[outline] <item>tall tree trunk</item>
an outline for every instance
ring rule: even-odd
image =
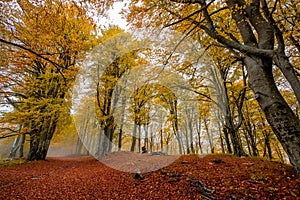
[[[271,146],[270,139],[270,133],[265,131],[263,131],[264,139],[264,144],[265,148],[264,149],[264,155],[265,157],[267,153],[268,155],[268,157],[270,160],[273,159]]]
[[[179,153],[180,154],[184,153],[183,152],[182,142],[181,139],[178,127],[178,123],[177,118],[175,122],[172,122],[172,125],[173,131],[178,143]]]
[[[252,147],[253,156],[258,156],[258,151],[256,141],[256,135],[255,137],[256,133],[256,128],[254,127],[256,127],[254,124],[253,129],[254,130],[250,129],[249,130],[248,134],[249,134],[251,149]]]
[[[18,158],[23,158],[24,156],[24,147],[26,136],[25,134],[22,134],[20,140],[19,145],[19,149],[17,157],[18,155]]]
[[[132,134],[132,142],[130,151],[133,152],[135,151],[136,141],[137,137],[136,136],[137,128],[137,124],[135,123],[134,122],[134,126]]]
[[[189,137],[189,136],[187,124],[186,123],[184,127],[185,131],[184,129],[185,133],[185,142],[187,154],[190,154]]]
[[[197,130],[198,140],[198,144],[200,151],[201,154],[203,154],[203,151],[201,141],[201,135],[202,129],[201,124],[201,120],[200,119],[196,121],[200,121],[198,122],[197,123]]]
[[[162,152],[163,150],[163,129],[161,128],[163,128],[161,123],[160,132],[160,148]]]
[[[244,136],[246,141],[247,147],[249,154],[250,155],[252,156],[253,154],[252,149],[250,147],[250,143],[247,131],[245,130],[243,130]]]
[[[225,124],[223,127],[223,131],[226,145],[227,146],[227,150],[229,154],[232,154],[231,144],[230,141],[228,131],[226,127],[225,128]]]
[[[249,72],[249,82],[251,87],[255,93],[257,100],[266,116],[267,120],[271,126],[275,134],[289,157],[291,163],[297,172],[300,173],[300,122],[299,120],[285,101],[278,90],[275,84],[272,73],[272,65],[266,67],[259,58],[254,58],[246,57],[247,69]]]
[[[191,153],[194,154],[195,154],[195,151],[193,143],[193,128],[191,119],[190,118],[188,123],[189,125],[189,129],[190,143]]]
[[[207,133],[210,147],[212,155],[214,152],[214,148],[213,139],[208,127],[208,122],[206,118],[205,117],[204,122],[205,128]]]
[[[230,136],[233,148],[233,151],[234,155],[239,156],[244,156],[248,155],[244,152],[238,133],[238,130],[240,127],[242,123],[242,118],[241,111],[244,99],[245,98],[241,98],[239,102],[235,102],[238,106],[238,118],[239,122],[235,125],[231,108],[226,84],[226,76],[224,70],[219,69],[220,75],[222,79],[223,87],[219,86],[218,88],[219,96],[219,102],[221,102],[222,106],[221,106],[224,117],[224,123],[225,121],[223,132],[224,130],[225,139],[228,149],[229,154],[232,150],[230,144],[228,135],[229,136]],[[213,67],[211,70],[211,74],[217,74],[216,73],[214,68]],[[215,82],[219,82],[216,77],[216,75],[213,76]]]
[[[221,127],[223,126],[219,123],[217,123],[220,140],[221,147],[223,155],[224,154],[225,154],[224,139],[223,137]]]
[[[10,159],[14,159],[16,156],[17,151],[20,149],[20,143],[21,135],[18,135],[15,139],[11,148],[11,150],[9,156]],[[18,133],[22,132],[21,131],[22,125],[19,125],[18,129]]]
[[[246,53],[244,59],[249,78],[248,80],[250,88],[254,91],[256,100],[257,100],[274,132],[289,157],[291,163],[298,174],[300,173],[300,121],[293,112],[280,93],[275,83],[272,72],[273,56],[266,57],[266,56],[253,53]],[[235,20],[243,39],[245,45],[257,48],[257,52],[261,49],[272,50],[274,49],[274,27],[271,25],[269,20],[264,19],[260,12],[260,1],[253,1],[253,3],[245,5],[245,13],[240,12],[240,5],[237,5],[238,1],[228,0],[228,3],[232,10],[234,20]],[[252,27],[255,29],[259,40],[257,41],[253,32]],[[249,19],[250,25],[246,19]],[[276,31],[275,29],[276,35],[278,35]]]
[[[35,131],[30,133],[30,147],[28,157],[27,159],[30,161],[37,160],[45,160],[47,155],[48,150],[50,145],[50,142],[56,129],[57,119],[57,118],[55,114],[49,119],[44,119],[44,122],[42,126],[40,126],[39,130],[35,130]]]
[[[105,137],[103,133],[103,129],[100,128],[98,135],[97,142],[97,144],[95,156],[97,159],[100,159],[103,155],[100,154],[103,152],[103,148],[102,144],[103,142],[103,138]]]
[[[138,151],[140,154],[141,150],[141,125],[138,125]]]
[[[149,145],[148,136],[149,138],[148,133],[148,124],[145,124],[144,126],[145,134],[144,145],[146,149],[147,151],[149,147]]]
[[[153,127],[152,129],[150,125],[150,147],[149,145],[150,152],[153,152]]]
[[[125,106],[126,98],[127,97],[123,96],[121,101],[122,107],[121,122],[119,130],[118,145],[118,151],[121,151],[122,146],[123,128],[125,117]]]
[[[121,151],[122,146],[122,142],[123,128],[123,124],[121,124],[120,127],[119,131],[118,144],[118,151]]]

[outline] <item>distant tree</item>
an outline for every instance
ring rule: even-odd
[[[135,49],[136,43],[131,36],[131,35],[118,27],[113,27],[102,31],[102,37],[100,37],[98,46],[93,51],[90,58],[92,65],[85,69],[91,78],[91,88],[94,89],[96,94],[95,105],[97,115],[96,116],[101,128],[100,132],[101,138],[102,138],[98,144],[98,149],[97,156],[102,157],[111,151],[113,138],[117,127],[115,120],[115,114],[116,105],[119,100],[122,88],[118,84],[124,74],[137,65],[139,61],[138,54],[138,49]]]

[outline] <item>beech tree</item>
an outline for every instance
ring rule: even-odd
[[[72,3],[62,3],[58,1],[32,2],[26,1],[18,1],[9,6],[11,16],[5,16],[8,18],[2,18],[5,29],[4,34],[0,40],[10,51],[9,64],[4,73],[9,81],[6,86],[2,91],[8,103],[13,106],[13,111],[6,114],[5,122],[12,124],[18,124],[22,125],[21,134],[28,134],[30,137],[30,146],[28,160],[45,160],[50,142],[56,130],[57,125],[64,115],[69,115],[70,103],[70,93],[77,71],[76,63],[83,55],[83,51],[87,50],[92,43],[92,32],[94,29],[94,25],[90,19],[85,15],[85,11]]]
[[[96,155],[99,158],[105,155],[112,150],[112,146],[113,138],[117,129],[117,124],[115,118],[115,111],[117,103],[122,100],[120,94],[123,90],[122,86],[118,85],[121,79],[129,70],[137,65],[139,61],[139,57],[136,48],[137,43],[133,39],[130,34],[119,28],[120,27],[113,26],[106,30],[102,30],[102,36],[99,38],[97,46],[91,52],[89,56],[86,60],[87,64],[84,64],[82,68],[85,71],[84,78],[90,80],[87,82],[89,89],[95,96],[95,103],[96,117],[100,126],[99,133],[99,139],[98,139]],[[84,94],[88,96],[92,94]]]
[[[282,10],[278,1],[261,1],[257,0],[247,1],[243,0],[235,1],[231,0],[223,1],[189,0],[147,1],[146,0],[139,3],[132,1],[127,19],[137,26],[167,26],[186,33],[204,34],[208,35],[211,39],[231,51],[233,55],[244,63],[249,76],[248,82],[250,87],[253,91],[257,100],[274,132],[285,150],[295,170],[300,173],[300,121],[281,94],[275,82],[272,71],[274,64],[280,69],[291,86],[299,104],[300,101],[300,84],[291,60],[287,55],[288,51],[294,52],[298,50],[292,46],[286,47],[288,38],[285,35],[285,28],[280,27],[280,23],[289,23],[289,27],[296,28],[296,22],[294,25],[288,22],[286,16],[276,15]],[[286,7],[293,11],[291,14],[294,21],[296,17],[297,1],[287,1]]]
[[[150,122],[150,109],[149,105],[150,101],[153,97],[153,93],[155,88],[150,84],[146,84],[141,88],[137,88],[134,93],[132,97],[132,116],[134,123],[134,129],[132,135],[132,143],[130,151],[131,149],[132,153],[135,149],[136,143],[137,138],[138,140],[138,152],[142,151],[141,150],[141,126],[144,125],[148,125]],[[137,129],[137,127],[139,132],[138,136],[136,135]]]

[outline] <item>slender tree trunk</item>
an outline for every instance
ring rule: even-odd
[[[137,125],[135,122],[134,125],[132,136],[132,142],[130,151],[133,152],[135,151],[136,141],[137,137],[136,139]]]
[[[244,136],[246,141],[247,147],[249,154],[250,155],[251,155],[252,157],[253,153],[250,147],[250,143],[248,135],[246,130],[243,130]]]
[[[204,119],[204,123],[205,127],[208,137],[210,148],[211,149],[211,153],[214,154],[214,148],[213,139],[211,135],[208,127],[208,123],[206,119]]]
[[[203,151],[201,141],[201,134],[202,130],[201,121],[199,118],[197,121],[197,127],[196,125],[197,130],[198,140],[198,144],[200,151],[201,154],[203,154]]]
[[[104,130],[100,128],[98,135],[97,141],[96,154],[97,159],[100,159],[103,155],[102,156],[103,149],[103,145],[102,145],[104,137],[103,131]]]
[[[153,152],[153,131],[151,127],[150,132],[150,152]]]
[[[220,123],[216,123],[218,124],[218,128],[220,140],[222,152],[224,155],[225,153],[224,141],[221,128],[222,126],[221,127]]]
[[[23,158],[24,156],[24,147],[26,136],[25,134],[22,134],[21,137],[19,144],[20,143],[19,145],[18,158]]]
[[[126,99],[123,95],[122,100],[122,115],[121,122],[119,130],[118,145],[118,151],[121,151],[122,146],[122,142],[123,126],[125,118],[125,105]]]
[[[81,155],[82,147],[83,145],[81,140],[80,137],[78,137],[76,147],[76,152],[74,152],[78,155]]]
[[[11,148],[11,150],[9,156],[10,159],[14,159],[16,155],[17,150],[19,149],[19,141],[21,136],[19,134],[15,139]]]
[[[148,134],[148,124],[145,124],[144,126],[145,134],[144,145],[146,149],[147,151],[149,147]]]
[[[184,127],[185,131],[184,129],[185,133],[185,142],[187,154],[190,154],[189,137],[189,134],[187,129],[187,125],[186,123]]]
[[[265,148],[264,153],[265,156],[267,152],[268,153],[268,157],[270,160],[273,159],[271,146],[270,139],[270,133],[265,131],[263,131],[265,145],[264,143]]]
[[[224,135],[227,148],[228,153],[231,154],[232,154],[231,144],[230,141],[228,131],[226,127],[224,125],[223,130]]]
[[[160,132],[160,148],[163,153],[163,132],[162,125],[161,123]]]
[[[287,56],[285,55],[276,54],[274,61],[284,75],[290,84],[294,92],[298,102],[299,105],[300,103],[300,83],[299,79],[296,74],[294,68],[289,61]]]
[[[123,128],[123,124],[121,124],[120,127],[119,131],[118,144],[118,151],[121,151],[122,146],[122,142]]]
[[[191,153],[194,154],[195,154],[195,151],[193,141],[193,128],[191,119],[189,119],[189,124],[188,122],[189,126],[189,130],[190,142]]]
[[[20,135],[18,135],[15,139],[12,145],[11,150],[9,156],[10,159],[14,159],[17,151],[19,147],[19,145]],[[21,126],[19,126],[19,128],[18,132],[20,133]]]
[[[17,151],[19,150],[19,158],[23,157],[23,145],[25,140],[24,136],[25,136],[23,133],[22,135],[18,135],[15,139],[11,148],[11,150],[9,156],[10,159],[14,159],[16,156]],[[18,133],[20,134],[22,127],[22,125],[19,125],[18,129]]]
[[[138,151],[140,154],[141,150],[141,125],[138,125]]]
[[[256,134],[256,131],[255,126],[254,124],[253,131],[249,130],[248,134],[249,134],[251,149],[252,147],[253,156],[258,156],[258,151],[255,136],[254,138],[254,134]]]

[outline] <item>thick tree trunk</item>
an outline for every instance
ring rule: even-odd
[[[115,130],[114,117],[112,116],[106,120],[104,128],[103,127],[104,137],[102,139],[103,152],[100,152],[101,157],[102,156],[106,156],[110,151],[111,153],[112,147],[112,143],[113,135]]]
[[[39,131],[32,132],[30,135],[30,147],[28,156],[27,160],[31,161],[36,160],[45,160],[47,155],[48,150],[50,145],[50,142],[52,138],[56,128],[57,120],[56,116],[52,116],[52,118],[47,120],[48,119],[45,119],[44,126],[41,126]]]
[[[270,63],[271,66],[265,66],[266,62],[261,61],[260,58],[247,56],[245,59],[246,64],[249,75],[249,84],[252,89],[259,104],[266,116],[267,120],[271,126],[275,134],[282,145],[287,154],[289,158],[291,163],[297,172],[300,173],[300,121],[293,112],[284,99],[278,90],[275,84],[272,73],[272,67],[272,63]]]
[[[248,72],[249,80],[248,78],[249,85],[254,92],[256,98],[275,134],[285,150],[290,160],[290,161],[297,173],[300,173],[300,121],[293,112],[284,99],[278,90],[273,77],[272,70],[273,58],[269,56],[246,52],[248,53],[244,53],[244,62]],[[261,14],[260,5],[260,1],[256,0],[249,4],[246,4],[245,1],[238,1],[228,0],[227,2],[232,10],[232,15],[239,29],[245,45],[257,48],[257,51],[262,52],[261,50],[274,50],[274,31],[278,37],[278,32],[270,22],[270,20],[266,20]],[[254,33],[253,27],[255,29],[256,35]],[[244,6],[244,10],[240,9]]]
[[[30,148],[28,156],[28,161],[39,160],[45,160],[47,155],[47,151],[48,151],[51,139],[52,138],[43,136],[44,137],[39,137],[35,135],[31,135]]]

